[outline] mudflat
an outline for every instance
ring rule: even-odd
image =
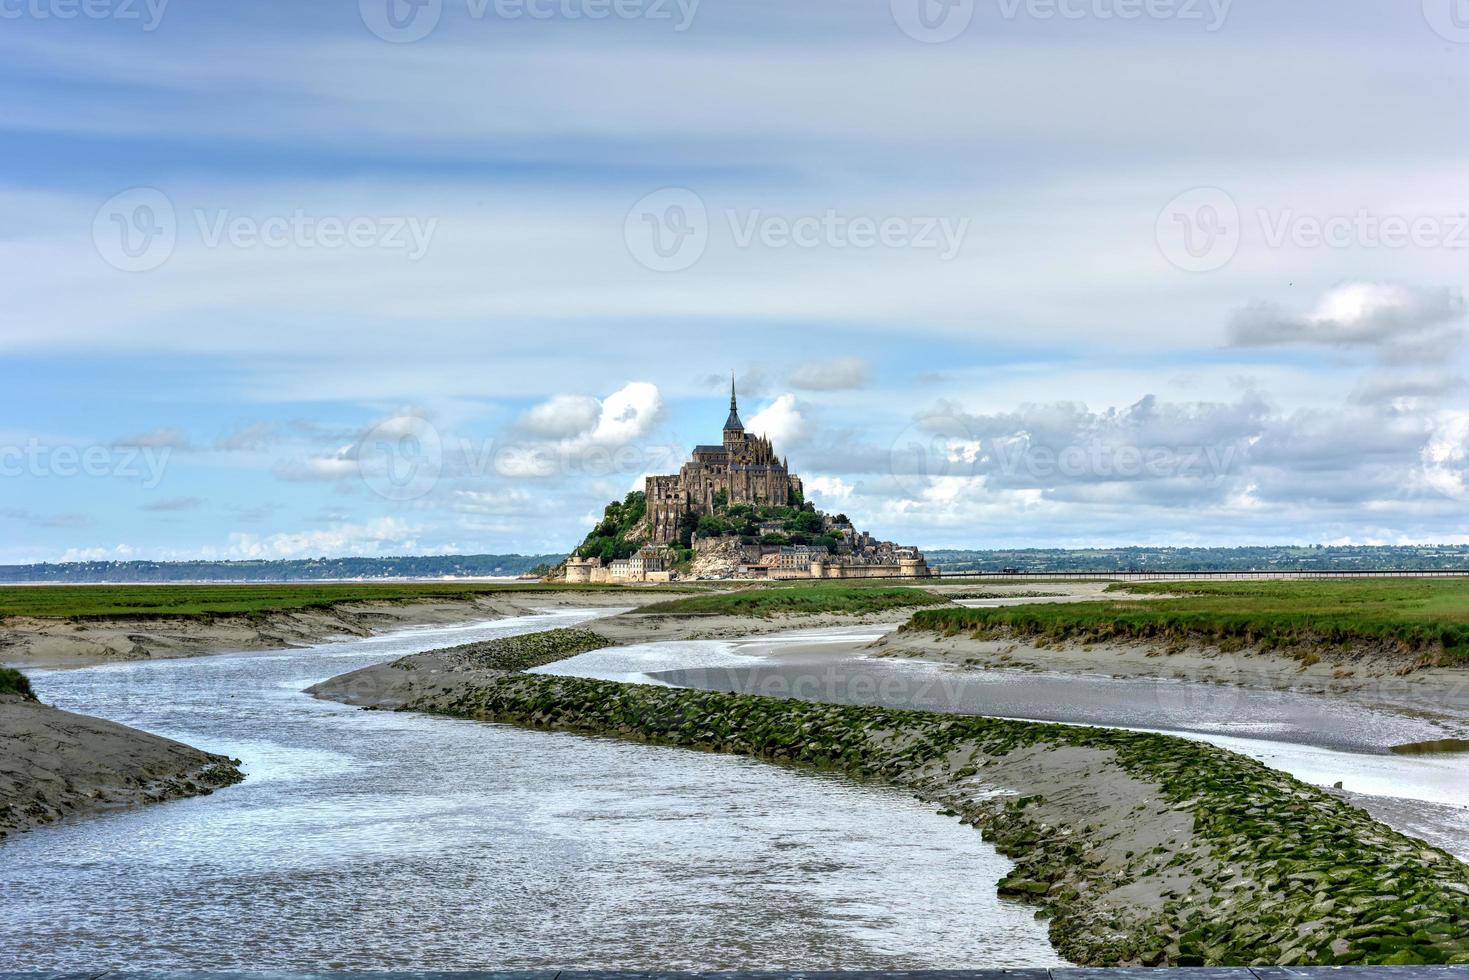
[[[0,664],[24,668],[66,669],[127,660],[191,657],[220,653],[280,649],[315,644],[334,637],[365,635],[406,626],[446,624],[529,614],[539,609],[608,606],[634,606],[666,599],[667,595],[636,589],[583,591],[514,591],[466,594],[458,598],[423,601],[374,601],[342,603],[327,609],[286,610],[263,613],[92,619],[43,618],[16,616],[0,622]]]
[[[0,838],[73,815],[205,794],[243,779],[237,761],[118,724],[57,709],[17,695],[0,695],[0,822]]]
[[[1001,894],[1037,904],[1052,917],[1051,939],[1061,953],[1083,965],[1211,965],[1230,962],[1329,963],[1464,962],[1469,869],[1438,850],[1393,831],[1337,798],[1233,753],[1170,736],[625,684],[518,672],[594,647],[611,620],[580,629],[423,653],[333,678],[310,690],[317,697],[384,709],[400,709],[617,737],[842,769],[860,777],[895,782],[981,828],[1018,867],[1000,883]]]
[[[1454,666],[1404,668],[1403,659],[1353,645],[1334,651],[1322,647],[1314,663],[1256,647],[1232,650],[1201,642],[1169,643],[1158,641],[1039,641],[1034,638],[990,638],[968,634],[944,635],[931,631],[897,630],[879,639],[863,650],[869,656],[913,658],[948,664],[959,670],[1005,669],[1129,679],[1162,678],[1210,684],[1227,684],[1249,689],[1287,691],[1350,700],[1363,706],[1469,725],[1469,668]]]

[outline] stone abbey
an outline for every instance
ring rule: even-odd
[[[713,514],[719,504],[737,504],[791,506],[803,498],[801,478],[790,474],[786,460],[778,458],[770,441],[762,436],[746,432],[738,413],[735,385],[731,377],[729,412],[719,445],[698,445],[677,475],[647,477],[644,485],[651,543],[667,544],[678,539],[680,522],[688,512],[697,515]]]
[[[741,579],[918,578],[936,574],[918,549],[880,540],[854,527],[845,515],[826,515],[805,502],[803,484],[764,436],[747,432],[739,416],[735,385],[732,377],[729,410],[719,445],[698,445],[676,475],[646,476],[637,525],[623,532],[637,550],[604,561],[604,554],[574,553],[565,563],[565,580],[570,583],[665,583],[678,578]],[[683,545],[689,546],[681,565],[677,559]],[[622,506],[614,501],[607,514]]]

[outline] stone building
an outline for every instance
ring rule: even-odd
[[[644,485],[651,542],[664,545],[678,539],[680,522],[686,513],[698,515],[713,514],[721,494],[727,504],[743,504],[789,506],[802,497],[801,479],[790,474],[786,462],[777,457],[769,440],[762,436],[746,432],[738,413],[735,385],[732,376],[729,414],[724,425],[721,445],[697,445],[689,462],[684,463],[677,475],[647,477]]]
[[[670,582],[673,574],[668,555],[664,549],[647,544],[628,558],[616,559],[604,564],[600,558],[587,559],[574,555],[567,560],[565,581],[569,584],[648,583]]]

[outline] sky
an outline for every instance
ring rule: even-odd
[[[734,370],[746,426],[773,439],[816,503],[883,537],[926,547],[1469,543],[1469,366],[1464,341],[1469,254],[1468,5],[1462,0],[692,0],[0,0],[0,563],[112,559],[273,558],[424,553],[560,553],[575,545],[607,504],[719,436]]]

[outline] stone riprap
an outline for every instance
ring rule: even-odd
[[[842,706],[560,677],[477,672],[412,698],[403,709],[549,729],[613,736],[828,769],[900,785],[978,828],[1017,866],[1000,884],[1002,894],[1038,905],[1058,951],[1076,964],[1092,966],[1164,965],[1469,964],[1469,867],[1440,850],[1396,832],[1340,799],[1243,756],[1184,739],[1163,735],[855,706]]]

